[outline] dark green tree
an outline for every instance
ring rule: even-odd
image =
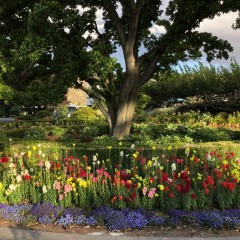
[[[53,79],[61,86],[67,86],[72,84],[88,93],[93,98],[108,120],[110,128],[110,134],[119,139],[128,135],[134,115],[138,95],[142,87],[152,78],[156,72],[165,71],[178,62],[200,57],[205,51],[208,62],[215,58],[227,58],[232,48],[228,42],[218,38],[209,33],[200,33],[195,30],[205,18],[213,18],[217,15],[231,11],[236,11],[240,9],[240,3],[235,0],[173,0],[169,1],[153,0],[54,0],[25,1],[14,0],[9,4],[4,2],[1,12],[1,20],[0,30],[5,27],[9,35],[8,21],[13,21],[11,32],[16,34],[16,45],[14,45],[13,37],[1,32],[1,52],[5,41],[12,46],[7,46],[8,56],[19,61],[18,71],[13,70],[18,78],[15,84],[22,82],[27,85],[33,79]],[[116,51],[117,47],[121,48],[125,61],[124,71],[111,55]],[[157,35],[152,34],[150,29],[153,25],[165,29]],[[103,16],[101,29],[97,23],[97,14],[101,11]],[[88,82],[91,88],[83,88],[83,80]],[[140,50],[143,46],[146,50],[142,55]],[[28,75],[32,73],[32,79]],[[14,25],[16,21],[19,26]],[[17,53],[11,50],[16,49]],[[14,82],[15,78],[9,82]]]

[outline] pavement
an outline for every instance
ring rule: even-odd
[[[7,117],[2,117],[4,118],[0,118],[0,123],[4,123],[15,122],[15,118]]]
[[[203,239],[212,240],[240,240],[240,235],[237,237],[207,237],[209,238],[193,237],[189,238],[183,237],[160,237],[162,236],[156,237],[130,236],[126,236],[122,233],[109,232],[108,234],[101,232],[93,232],[85,235],[81,234],[67,233],[62,233],[46,232],[14,228],[0,227],[0,240],[205,240]]]

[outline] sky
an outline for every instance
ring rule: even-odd
[[[229,60],[221,59],[215,59],[210,63],[217,66],[229,67],[232,59],[236,60],[239,65],[240,63],[240,29],[234,30],[232,26],[238,16],[238,13],[230,12],[232,13],[224,14],[218,16],[211,20],[207,19],[202,22],[197,30],[201,32],[209,32],[221,39],[226,40],[231,44],[235,51],[229,53]],[[102,19],[102,10],[98,8],[97,13],[97,21],[100,32],[104,31],[104,22]],[[158,35],[165,32],[165,28],[154,25],[150,30],[154,34]],[[124,61],[121,49],[118,49],[118,52],[113,55],[114,58],[115,56],[124,68]],[[183,63],[192,67],[198,63],[195,61],[187,61],[189,62]],[[163,10],[168,4],[169,0],[163,0]],[[198,60],[202,61],[201,62],[207,65],[208,63],[204,57]],[[119,16],[121,16],[121,7],[119,4],[117,11]],[[80,6],[79,8],[80,15],[84,11]]]
[[[233,13],[223,14],[211,20],[208,19],[203,21],[200,25],[199,29],[197,29],[201,32],[209,32],[218,37],[224,40],[226,40],[231,44],[234,49],[234,51],[230,53],[229,54],[229,59],[227,60],[221,59],[223,60],[216,59],[211,62],[212,64],[217,66],[221,65],[222,66],[227,67],[230,65],[231,59],[235,59],[239,65],[240,63],[240,29],[236,30],[233,29],[232,26],[238,16],[238,13]],[[207,63],[204,58],[203,60],[202,58],[202,62],[207,64]],[[187,63],[191,65],[194,63],[191,61]]]

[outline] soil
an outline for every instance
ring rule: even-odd
[[[204,238],[211,237],[240,237],[240,226],[238,229],[226,230],[228,229],[222,230],[198,229],[190,228],[187,226],[180,226],[176,228],[164,227],[155,227],[147,228],[139,230],[127,230],[123,232],[119,231],[118,233],[122,233],[126,236],[133,236],[154,237],[158,236],[165,237],[184,237],[188,238],[195,237],[200,237]],[[23,226],[12,223],[6,222],[0,222],[0,227],[4,227],[17,228],[32,230],[38,231],[51,232],[67,233],[87,235],[91,233],[96,233],[103,232],[104,235],[108,235],[111,233],[106,229],[102,228],[80,227],[72,227],[68,229],[65,229],[55,225],[44,225],[36,224],[27,226]]]

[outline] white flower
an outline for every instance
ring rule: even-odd
[[[131,149],[135,148],[135,144],[132,144],[131,147]]]
[[[42,156],[44,158],[47,156],[43,153]]]
[[[45,167],[48,171],[50,169],[51,165],[50,161],[45,161]]]
[[[120,157],[123,157],[124,153],[123,151],[120,151]]]
[[[100,163],[99,159],[97,162],[98,166]]]
[[[38,150],[38,154],[41,155],[42,154],[42,150]]]
[[[95,155],[93,155],[93,160],[94,162],[97,161],[97,156]]]
[[[20,174],[18,174],[16,178],[16,180],[18,183],[22,181],[22,178]]]
[[[47,193],[47,189],[46,185],[43,185],[42,188],[43,193]]]
[[[172,170],[172,171],[176,171],[176,164],[174,163],[173,162],[171,166]]]
[[[14,168],[15,166],[15,164],[14,163],[10,163],[9,166],[9,168]]]
[[[15,190],[17,187],[17,185],[11,184],[10,186],[9,184],[9,189],[13,191],[15,191]]]

